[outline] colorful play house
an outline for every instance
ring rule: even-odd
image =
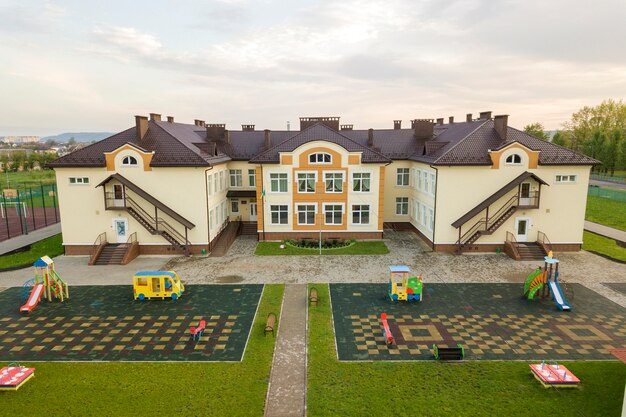
[[[410,268],[406,266],[389,266],[390,273],[389,286],[389,296],[392,301],[422,301],[423,282],[421,276],[417,277],[410,277]]]
[[[544,259],[544,268],[539,267],[529,274],[525,282],[524,291],[524,296],[531,300],[538,296],[545,298],[552,295],[558,309],[562,311],[571,311],[571,306],[565,299],[560,285],[558,281],[559,275],[559,260],[554,258],[551,250],[548,255]]]
[[[36,261],[33,265],[35,269],[35,276],[33,280],[29,280],[27,284],[32,286],[27,302],[20,308],[20,312],[28,313],[37,305],[41,297],[46,298],[49,302],[56,298],[62,302],[69,298],[69,290],[68,285],[57,273],[55,269],[54,262],[49,256],[43,256]]]
[[[31,368],[23,367],[16,363],[12,363],[7,366],[2,368],[0,371],[0,391],[11,390],[15,391],[18,389],[30,379],[35,376],[34,375],[35,368]]]
[[[185,288],[183,284],[175,272],[171,271],[142,271],[136,273],[133,278],[134,296],[135,300],[141,300],[158,298],[161,299],[169,298],[175,300],[184,294]]]

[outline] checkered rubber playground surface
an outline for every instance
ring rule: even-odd
[[[241,360],[262,291],[263,285],[188,285],[184,295],[177,300],[134,301],[132,285],[124,286],[106,286],[70,287],[70,299],[63,303],[42,299],[37,307],[29,314],[20,315],[20,288],[12,288],[0,293],[0,362],[25,361],[237,361]],[[197,325],[201,319],[206,320],[206,330],[198,342],[190,339],[189,328]]]
[[[621,293],[624,295],[626,295],[626,283],[604,283],[602,284],[612,289],[617,292]]]
[[[623,347],[626,343],[626,310],[582,285],[572,284],[575,299],[569,299],[573,312],[560,312],[551,299],[533,300],[522,299],[522,284],[425,284],[424,302],[392,303],[387,296],[387,284],[331,284],[330,288],[338,356],[339,360],[433,360],[432,344],[455,346],[459,343],[463,345],[467,360],[556,360],[573,359],[578,360],[613,359],[607,349]],[[383,311],[387,314],[389,326],[396,343],[389,349],[383,337],[380,316]]]

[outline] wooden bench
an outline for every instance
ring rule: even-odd
[[[439,346],[434,344],[433,348],[435,359],[443,361],[449,361],[454,360],[456,361],[463,360],[464,356],[464,349],[461,344],[457,344],[457,346]]]
[[[312,287],[310,290],[309,297],[309,306],[317,306],[318,302],[318,292],[316,288]]]
[[[264,330],[264,334],[266,335],[271,332],[274,337],[274,330],[276,323],[276,316],[274,313],[270,313],[267,318],[266,323],[266,325]]]

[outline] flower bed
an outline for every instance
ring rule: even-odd
[[[296,240],[286,240],[284,243],[289,246],[306,249],[319,249],[320,245],[320,241],[313,239],[298,239]],[[332,249],[345,248],[351,246],[355,244],[355,240],[335,239],[327,239],[322,241],[322,249]]]

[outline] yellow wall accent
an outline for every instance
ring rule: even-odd
[[[384,192],[385,170],[385,166],[380,166],[379,182],[379,186],[378,209],[378,229],[383,231],[384,214],[383,216],[384,210]]]
[[[293,163],[293,156],[291,155],[281,155],[281,164],[284,165],[292,165]]]
[[[124,144],[124,145],[111,152],[104,153],[105,157],[106,167],[107,171],[116,171],[115,163],[115,159],[118,154],[125,151],[131,150],[139,154],[142,159],[143,163],[143,167],[144,171],[150,171],[153,169],[150,165],[154,152],[150,152],[146,153],[128,144]]]
[[[359,165],[360,163],[360,155],[349,155],[348,158],[348,164],[351,165]]]
[[[537,169],[540,151],[534,151],[518,143],[515,142],[510,145],[504,148],[497,151],[491,151],[490,156],[493,164],[492,169],[500,169],[500,162],[502,158],[503,154],[513,149],[519,149],[527,155],[528,161],[528,169]]]
[[[340,153],[334,150],[328,148],[320,147],[316,147],[308,150],[302,153],[299,158],[299,163],[300,169],[305,169],[310,168],[312,169],[323,168],[327,170],[332,169],[341,168],[342,166],[341,161],[342,157]],[[318,152],[322,152],[330,154],[332,159],[330,164],[309,164],[309,155]]]

